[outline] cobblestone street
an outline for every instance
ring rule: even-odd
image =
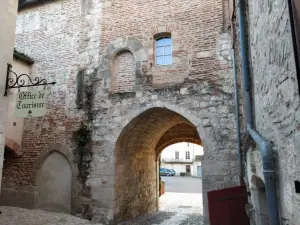
[[[202,204],[202,180],[197,178],[177,177],[162,177],[166,186],[166,192],[159,198],[159,211],[150,213],[134,219],[120,223],[119,225],[196,225],[203,225],[202,218],[203,209]],[[99,223],[95,223],[66,214],[42,211],[43,210],[32,210],[13,207],[6,207],[0,206],[1,213],[0,216],[0,225],[102,225]]]
[[[120,224],[118,225],[203,225],[202,218],[202,216],[198,214],[189,214],[178,212],[180,213],[172,212],[163,212],[159,211],[159,212],[150,213],[146,215],[140,217],[136,219],[130,220]]]
[[[202,194],[196,193],[176,193],[168,192],[160,197],[160,211],[147,214],[138,218],[121,223],[119,225],[195,225],[202,225]],[[1,206],[0,209],[2,213],[0,216],[0,225],[102,225],[99,223],[95,223],[75,217],[70,215],[58,213],[48,212],[40,210],[32,210],[13,207],[5,207]]]
[[[160,208],[159,212],[150,213],[141,217],[121,223],[120,225],[138,225],[140,224],[147,225],[203,225],[202,212],[203,212],[202,203],[202,194],[198,193],[181,193],[167,192],[160,197]]]
[[[2,212],[0,215],[0,225],[103,225],[99,223],[93,223],[89,221],[75,217],[67,214],[48,212],[40,210],[32,210],[14,207],[6,207],[0,206],[0,211]]]

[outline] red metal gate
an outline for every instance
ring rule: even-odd
[[[225,189],[208,192],[208,201],[209,215],[210,225],[249,225],[250,223],[248,216],[247,216],[245,207],[247,203],[247,190],[245,185],[236,187]]]

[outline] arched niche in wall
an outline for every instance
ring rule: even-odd
[[[131,51],[126,50],[122,50],[122,51],[117,52],[111,61],[110,66],[110,92],[113,93],[119,93],[134,92],[135,90],[135,72],[136,68],[134,55],[133,55]]]
[[[45,209],[45,210],[62,212],[69,213],[71,212],[71,195],[72,175],[72,171],[69,163],[67,159],[63,155],[56,151],[53,151],[45,160],[40,169],[39,176],[37,179],[38,193],[37,202],[38,200],[37,208]]]
[[[140,87],[144,80],[142,73],[142,62],[147,61],[147,54],[145,49],[139,41],[134,38],[130,37],[122,37],[124,38],[119,38],[111,42],[106,48],[103,53],[99,67],[99,69],[103,79],[104,88],[108,91],[112,93],[133,92]],[[129,78],[127,87],[125,89],[126,83],[122,83],[125,79],[122,78]],[[125,68],[125,72],[121,70]]]
[[[35,184],[37,188],[35,195],[35,208],[51,211],[67,213],[71,213],[71,211],[74,211],[74,199],[76,196],[74,189],[76,186],[76,181],[77,171],[75,166],[73,165],[72,154],[65,146],[58,144],[53,144],[43,151],[36,160],[35,165],[36,170],[34,175],[35,179]]]

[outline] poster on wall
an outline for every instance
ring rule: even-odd
[[[45,115],[47,111],[46,104],[47,94],[45,90],[29,90],[22,92],[18,92],[16,95],[16,103],[13,115],[18,118],[23,118],[40,117]]]

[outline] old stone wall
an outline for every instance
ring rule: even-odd
[[[98,1],[88,1],[74,0],[62,1],[58,0],[23,8],[18,12],[15,47],[19,51],[26,54],[34,59],[35,63],[32,67],[30,74],[33,77],[39,76],[48,80],[49,82],[56,81],[56,85],[47,87],[49,94],[47,107],[48,111],[44,117],[28,119],[25,119],[22,141],[20,152],[22,156],[18,158],[8,155],[5,161],[4,168],[4,174],[1,203],[4,204],[31,208],[36,206],[34,199],[34,194],[37,190],[36,179],[35,175],[43,164],[37,164],[37,159],[41,152],[48,151],[49,145],[57,143],[64,146],[64,152],[73,152],[74,148],[71,139],[73,132],[78,129],[78,125],[84,119],[83,112],[78,110],[75,103],[76,89],[76,78],[78,71],[85,69],[89,75],[89,68],[95,66],[99,58],[98,54],[100,37],[100,31],[101,3]],[[82,201],[76,199],[84,199],[85,195],[72,194],[72,213],[80,213],[82,208]],[[80,190],[78,183],[75,182],[73,188]],[[55,146],[53,150],[58,151]]]
[[[205,215],[207,215],[207,191],[238,185],[236,138],[230,44],[231,38],[226,28],[228,26],[226,2],[222,0],[196,1],[166,0],[160,1],[120,0],[116,1],[98,0],[59,0],[20,10],[18,18],[16,40],[16,48],[36,61],[32,75],[42,76],[51,81],[56,80],[57,86],[49,87],[48,112],[45,117],[25,120],[20,158],[8,158],[5,164],[3,193],[13,198],[6,198],[6,203],[28,207],[34,207],[33,196],[37,189],[36,177],[45,157],[39,157],[55,150],[56,146],[49,147],[49,143],[57,143],[65,150],[63,154],[70,155],[74,147],[71,140],[72,133],[78,128],[79,122],[87,119],[92,130],[92,150],[93,154],[90,165],[91,169],[86,184],[90,191],[87,195],[79,196],[72,192],[72,199],[80,199],[72,205],[72,212],[76,213],[82,204],[91,210],[92,220],[104,222],[108,224],[137,216],[158,209],[158,169],[156,160],[159,153],[158,144],[165,144],[169,141],[193,139],[195,143],[203,143],[205,154],[202,162],[203,174],[203,188]],[[156,66],[154,44],[156,35],[167,34],[172,37],[172,65]],[[83,109],[79,109],[75,102],[79,92],[84,95]],[[84,87],[75,83],[79,71],[84,71]],[[170,135],[181,123],[183,131],[174,135]],[[91,95],[81,92],[76,87],[87,89]],[[72,181],[72,189],[78,189],[78,184]]]
[[[282,0],[266,1],[256,1],[248,0],[249,14],[249,41],[251,61],[251,71],[253,87],[253,102],[255,118],[255,125],[258,132],[270,142],[276,165],[278,193],[280,205],[280,214],[282,220],[282,224],[300,224],[300,194],[295,192],[295,181],[299,180],[300,170],[300,162],[299,141],[300,133],[299,129],[300,113],[300,103],[295,64],[294,60],[291,29],[287,1]],[[255,188],[254,178],[257,177],[263,181],[261,159],[260,154],[258,149],[252,149],[247,154],[248,174],[248,178],[250,186]]]
[[[6,32],[1,32],[0,37],[0,97],[0,140],[0,185],[2,180],[2,175],[3,159],[5,143],[5,127],[7,118],[7,114],[8,100],[7,98],[3,96],[5,89],[7,69],[7,63],[12,64],[13,60],[14,36],[15,32],[18,1],[16,0],[4,0],[0,2],[0,12],[2,20],[5,21],[0,24],[0,30],[4,31]]]
[[[144,2],[135,1],[118,1],[106,2],[106,7],[103,11],[103,21],[100,47],[101,59],[93,87],[94,93],[93,110],[94,114],[93,127],[93,148],[94,156],[91,164],[92,168],[91,177],[88,182],[91,187],[92,196],[98,196],[93,201],[94,219],[99,220],[123,220],[155,210],[155,197],[153,193],[157,192],[157,185],[153,185],[155,178],[154,152],[158,143],[165,142],[161,137],[175,126],[183,123],[188,125],[187,131],[172,137],[182,140],[192,138],[197,143],[203,143],[205,154],[203,161],[203,176],[204,202],[205,213],[207,213],[207,205],[206,192],[210,190],[234,186],[238,184],[236,148],[236,136],[234,118],[233,81],[232,77],[230,43],[231,38],[224,28],[229,23],[224,21],[226,10],[222,1],[198,1],[181,3],[183,1],[150,1]],[[109,94],[113,75],[112,64],[117,53],[128,49],[135,57],[135,87],[133,92],[128,89],[128,93],[119,93]],[[165,66],[155,66],[155,37],[167,33],[172,39],[172,64]],[[168,109],[167,117],[163,109]],[[128,12],[125,8],[133,9]],[[188,131],[191,126],[192,132]]]

